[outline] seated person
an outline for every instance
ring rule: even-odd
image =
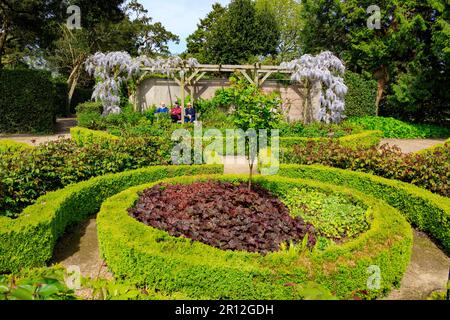
[[[169,113],[169,109],[167,108],[165,103],[163,102],[161,102],[161,104],[156,110],[155,114],[165,113],[167,114]]]
[[[187,107],[185,110],[185,123],[194,123],[196,120],[196,112],[194,108],[193,108],[191,103],[188,103]]]
[[[171,113],[172,122],[174,123],[181,122],[182,114],[182,110],[180,106],[179,106],[177,102],[174,107],[172,109],[170,115]]]

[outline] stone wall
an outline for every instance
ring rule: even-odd
[[[159,105],[162,101],[171,106],[181,95],[181,87],[173,80],[150,78],[143,81],[138,88],[137,97],[137,105],[141,110],[145,110],[155,105]],[[270,92],[276,91],[280,92],[283,103],[283,109],[288,121],[299,121],[303,120],[304,89],[298,85],[290,85],[286,86],[277,81],[266,81],[262,87],[263,91]],[[228,80],[222,79],[216,80],[200,80],[194,88],[190,87],[186,87],[186,95],[192,95],[191,93],[193,90],[195,99],[201,98],[206,99],[210,99],[214,97],[216,90],[230,86]],[[320,105],[319,94],[319,89],[314,87],[312,103],[316,113]]]

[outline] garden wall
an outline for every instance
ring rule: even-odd
[[[138,88],[137,97],[137,104],[141,110],[145,110],[153,106],[161,103],[162,101],[169,105],[173,104],[181,95],[181,88],[175,81],[166,79],[150,78],[143,81]],[[283,101],[283,107],[289,121],[301,121],[304,101],[304,95],[302,87],[295,85],[285,85],[278,81],[266,81],[263,85],[263,90],[267,92],[277,91],[281,93],[281,97]],[[186,96],[194,92],[195,99],[201,98],[204,99],[210,99],[214,97],[216,91],[229,86],[229,81],[225,79],[219,79],[215,80],[200,80],[195,87],[186,86]],[[320,106],[320,96],[318,88],[315,88],[313,96],[313,106],[317,111]]]

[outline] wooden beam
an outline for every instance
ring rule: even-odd
[[[273,71],[270,71],[266,73],[263,78],[259,81],[259,85],[262,86],[267,79],[273,74]]]
[[[187,78],[187,83],[191,83],[191,82],[200,71],[199,69],[196,69],[193,74],[192,73],[188,79]]]
[[[244,74],[244,76],[251,84],[256,85],[256,84],[247,73],[245,70],[240,69],[238,70],[243,76]]]

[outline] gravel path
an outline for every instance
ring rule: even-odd
[[[70,138],[70,128],[77,126],[77,120],[74,118],[61,118],[57,119],[56,128],[56,133],[52,135],[29,135],[25,134],[9,135],[0,135],[0,140],[4,140],[6,139],[26,143],[32,146],[36,146],[42,144],[52,141],[57,141],[57,140]]]
[[[381,144],[388,144],[392,146],[397,146],[405,153],[411,153],[430,148],[438,144],[443,144],[446,140],[419,139],[406,140],[404,139],[385,139],[383,140],[382,140]]]

